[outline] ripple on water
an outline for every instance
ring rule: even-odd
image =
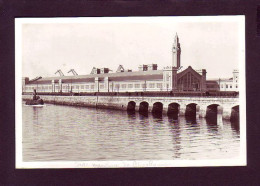
[[[223,123],[213,122],[208,122],[204,119],[188,118],[182,117],[176,118],[172,118],[165,116],[155,116],[151,114],[128,113],[123,111],[109,110],[79,107],[63,106],[47,104],[47,106],[41,108],[27,107],[23,106],[23,157],[24,161],[48,161],[105,160],[158,160],[181,159],[206,159],[231,158],[239,156],[240,134],[239,127],[227,121],[223,121]]]

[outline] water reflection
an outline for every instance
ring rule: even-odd
[[[178,118],[178,113],[171,113],[173,114],[169,114],[167,115],[169,119],[177,120]]]
[[[148,112],[144,112],[146,111],[142,112],[144,111],[140,112],[139,111],[139,115],[143,117],[148,117]]]
[[[177,119],[169,117],[168,118],[168,123],[170,130],[170,131],[172,134],[173,150],[174,150],[173,157],[175,159],[180,158],[181,154],[180,152],[181,148],[181,129],[178,118]]]
[[[196,115],[185,115],[186,124],[190,124],[192,126],[196,126],[197,122],[197,118]]]
[[[129,119],[136,119],[136,112],[134,111],[127,111],[127,115]]]
[[[218,132],[218,128],[217,117],[206,117],[205,119],[207,126],[209,132],[215,134]]]
[[[152,115],[153,117],[158,119],[162,119],[162,113],[157,113],[156,112],[152,113]]]
[[[33,107],[32,106],[33,110],[33,118],[34,124],[38,124],[38,113],[40,109],[41,108]]]
[[[220,128],[223,129],[223,121],[222,114],[217,114],[217,123]]]
[[[235,121],[231,121],[231,125],[232,129],[238,133],[240,133],[240,128],[239,121],[237,120]]]
[[[194,159],[226,158],[238,156],[239,150],[239,124],[234,122],[224,121],[218,116],[214,118],[199,118],[195,116],[178,116],[178,114],[171,114],[167,116],[160,114],[154,114],[146,112],[124,112],[120,111],[90,108],[83,108],[54,105],[50,104],[43,108],[23,107],[23,157],[25,161],[78,160],[145,160]]]

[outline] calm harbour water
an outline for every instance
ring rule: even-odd
[[[204,159],[235,158],[239,156],[240,134],[238,125],[225,120],[209,121],[203,118],[197,119],[190,119],[183,117],[172,119],[166,116],[160,117],[154,117],[151,113],[147,117],[137,113],[131,114],[121,111],[80,107],[64,106],[48,104],[43,107],[24,106],[23,102],[23,161],[73,161],[110,160],[161,160]]]

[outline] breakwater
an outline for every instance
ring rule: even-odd
[[[125,110],[127,109],[127,105],[126,100],[119,97],[118,98],[110,96],[102,97],[104,96],[41,96],[45,103],[48,103],[60,105],[77,106],[88,107],[103,108],[110,109]],[[30,99],[31,99],[32,96],[27,95],[23,95],[23,100],[26,101]]]
[[[52,96],[42,95],[41,98],[47,103],[62,105],[77,106],[90,107],[110,109],[124,110],[128,110],[129,108],[133,111],[137,111],[142,110],[149,112],[153,112],[155,111],[159,113],[166,114],[170,111],[176,111],[180,115],[186,115],[188,110],[197,115],[195,116],[202,117],[206,117],[209,112],[213,112],[222,114],[223,119],[230,119],[232,115],[239,115],[239,98],[232,98],[210,97],[158,97],[124,96]],[[23,95],[22,97],[24,101],[31,99],[32,96],[28,95]]]

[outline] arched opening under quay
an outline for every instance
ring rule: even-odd
[[[237,105],[231,108],[231,117],[230,118],[231,122],[233,122],[237,123],[235,122],[239,123],[239,105]]]
[[[220,108],[221,109],[218,104],[210,104],[212,105],[208,105],[206,111],[206,118],[211,119],[216,119],[218,114],[221,114]]]
[[[173,117],[174,118],[178,117],[180,105],[177,103],[172,103],[168,105],[168,109],[167,112],[168,117]]]
[[[196,118],[197,108],[197,104],[193,103],[190,104],[189,103],[186,107],[185,114],[186,117],[191,117],[194,118],[192,117]]]
[[[129,112],[135,112],[135,108],[136,104],[134,101],[130,101],[129,103],[128,101],[127,110]]]
[[[147,115],[146,114],[148,113],[148,109],[149,105],[148,102],[141,102],[139,106],[139,113]]]
[[[157,102],[153,104],[152,113],[154,116],[161,116],[163,111],[163,104],[161,102]]]

